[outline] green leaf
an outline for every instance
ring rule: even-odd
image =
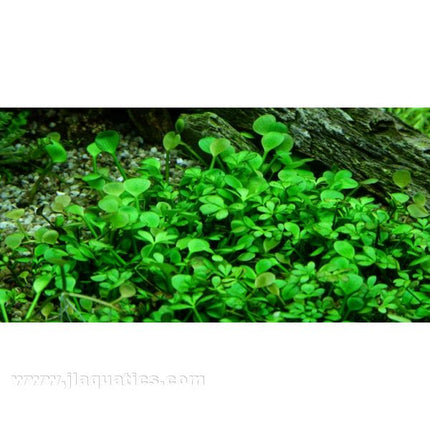
[[[261,259],[260,262],[259,260],[255,266],[255,270],[257,274],[260,274],[268,271],[276,262],[273,258],[268,258],[266,259]]]
[[[129,217],[126,212],[120,210],[118,211],[113,213],[109,218],[109,220],[111,224],[114,229],[119,229],[124,227],[130,222]]]
[[[56,243],[59,236],[59,234],[57,231],[53,230],[46,230],[48,231],[44,232],[41,238],[41,242],[48,244],[54,244]]]
[[[137,233],[137,238],[151,243],[155,243],[153,236],[148,232],[147,231],[139,230]]]
[[[215,217],[217,220],[221,220],[227,218],[229,213],[227,209],[221,209],[216,212]]]
[[[210,244],[206,240],[193,238],[189,241],[187,245],[190,254],[196,253],[199,252],[206,252],[213,253],[212,249],[211,251]]]
[[[347,280],[343,280],[339,281],[339,285],[342,289],[345,295],[348,296],[360,289],[363,284],[363,279],[361,276],[354,274],[348,274],[348,276]]]
[[[398,187],[403,188],[407,186],[411,183],[411,173],[407,170],[399,170],[394,173],[392,177],[393,181]]]
[[[271,131],[264,135],[262,139],[262,145],[265,153],[266,153],[277,147],[283,143],[284,139],[284,135],[281,133],[275,131]]]
[[[25,236],[21,233],[13,233],[9,235],[8,235],[5,240],[5,244],[10,248],[13,249],[17,249],[21,244]]]
[[[387,317],[393,321],[400,322],[411,322],[411,320],[405,317],[391,313],[387,313]]]
[[[54,201],[51,205],[51,209],[55,212],[63,212],[66,207],[71,203],[71,199],[70,196],[66,195],[58,195],[54,200]]]
[[[227,185],[228,185],[234,189],[240,188],[243,187],[243,186],[239,179],[234,176],[230,175],[226,175],[224,178],[225,181]]]
[[[25,214],[25,210],[23,209],[14,209],[5,213],[5,217],[6,217],[13,220],[17,220],[21,218]]]
[[[396,202],[402,204],[408,201],[410,197],[406,194],[402,193],[392,193],[391,196]]]
[[[124,183],[125,189],[128,193],[135,197],[137,197],[141,194],[148,190],[151,184],[151,183],[148,179],[142,178],[130,178],[132,179],[127,179]]]
[[[119,291],[122,299],[123,298],[129,298],[135,296],[136,292],[136,289],[133,283],[129,281],[128,281],[119,286]]]
[[[425,207],[417,205],[418,204],[410,204],[412,205],[408,205],[407,209],[410,215],[414,218],[424,218],[428,216],[429,216],[429,214]]]
[[[330,201],[341,200],[345,197],[344,196],[341,192],[333,190],[325,190],[321,192],[321,200],[324,201],[328,202]]]
[[[115,196],[119,196],[124,192],[125,188],[125,187],[124,183],[120,182],[112,182],[108,183],[103,186],[103,190],[106,194]]]
[[[198,144],[201,150],[206,153],[211,154],[211,152],[210,145],[217,139],[214,137],[206,137],[199,140]]]
[[[52,279],[52,275],[48,274],[44,275],[42,275],[36,278],[33,283],[33,288],[36,293],[41,293],[45,287],[49,284]]]
[[[212,142],[211,143],[209,148],[211,153],[213,157],[216,157],[221,153],[227,150],[231,145],[229,140],[225,138],[220,138],[218,139],[217,139]]]
[[[112,130],[109,130],[98,133],[95,139],[95,144],[102,152],[106,152],[112,155],[114,155],[117,148],[120,142],[120,136],[118,132]]]
[[[269,272],[265,272],[260,274],[256,277],[254,284],[255,288],[259,288],[268,287],[272,285],[276,280],[276,276],[273,273]]]
[[[181,142],[181,136],[173,131],[171,131],[166,134],[163,139],[163,145],[166,151],[169,151],[177,147]]]
[[[98,156],[102,151],[101,150],[96,144],[95,142],[94,142],[89,145],[88,144],[87,149],[86,147],[88,153],[94,158]]]
[[[72,214],[77,215],[83,217],[84,215],[84,208],[78,205],[71,205],[66,208],[65,209],[66,212]]]
[[[160,218],[158,214],[154,212],[148,211],[142,213],[139,218],[143,225],[151,228],[155,228],[159,226],[160,220]]]
[[[413,200],[416,205],[421,206],[425,206],[426,202],[426,197],[424,194],[420,193],[416,193],[413,197]]]
[[[359,183],[362,185],[369,185],[374,184],[379,182],[379,180],[375,178],[370,178],[365,180],[364,180]]]
[[[119,198],[115,196],[108,195],[98,202],[98,206],[104,211],[110,213],[116,212],[119,208],[122,202]]]
[[[267,114],[259,117],[253,124],[253,130],[260,135],[264,135],[270,132],[274,132],[287,133],[288,131],[287,127],[283,124],[277,122],[275,117],[271,114]]]
[[[65,290],[69,292],[73,292],[73,290],[76,284],[76,280],[72,275],[68,274],[67,274],[65,278],[65,285],[63,285],[63,280],[61,276],[56,276],[55,280],[55,284],[56,288],[61,289],[65,288]]]
[[[67,153],[62,145],[58,142],[54,142],[50,144],[49,144],[44,147],[46,151],[54,163],[61,163],[66,161],[67,159]]]
[[[403,224],[399,225],[392,230],[392,233],[397,235],[398,234],[404,234],[408,233],[413,230],[413,227],[411,225],[407,224]]]
[[[9,290],[4,289],[0,289],[0,305],[5,305],[5,303],[7,303],[10,298],[10,294],[11,294]]]
[[[212,204],[208,203],[210,204],[203,204],[199,209],[203,214],[207,215],[215,213],[220,209],[220,207],[216,205]]]
[[[174,275],[171,279],[172,285],[177,291],[181,293],[188,292],[193,286],[193,279],[191,275],[181,274],[176,274],[178,275]]]
[[[185,126],[185,121],[181,118],[180,118],[176,121],[175,126],[175,128],[176,132],[180,134],[184,130]]]
[[[45,304],[41,310],[41,314],[47,319],[52,312],[55,308],[53,303],[52,302],[48,302],[46,305]]]
[[[68,255],[65,251],[58,249],[53,248],[49,248],[44,252],[44,256],[45,260],[52,264],[63,265],[67,262],[63,259],[63,257],[68,257]]]
[[[345,241],[336,241],[334,244],[334,248],[338,254],[342,256],[351,260],[353,259],[355,254],[355,250],[354,248],[349,242]]]
[[[349,310],[354,311],[358,311],[362,309],[365,305],[365,302],[359,297],[349,297],[347,300],[347,306]]]

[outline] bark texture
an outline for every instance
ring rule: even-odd
[[[392,181],[392,174],[398,169],[407,169],[412,173],[413,182],[406,192],[412,195],[418,192],[425,194],[430,205],[430,139],[416,130],[381,109],[355,108],[342,109],[331,108],[218,108],[216,109],[188,109],[188,113],[181,115],[185,122],[183,139],[191,144],[196,144],[200,138],[205,136],[226,137],[234,141],[236,146],[243,149],[258,149],[241,136],[240,131],[252,132],[252,124],[261,114],[272,114],[280,121],[286,123],[294,140],[296,150],[323,163],[330,168],[334,166],[350,170],[356,179],[361,180],[374,177],[379,180],[379,184],[370,186],[368,190],[379,195],[399,191]]]

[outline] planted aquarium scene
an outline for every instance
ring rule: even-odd
[[[430,322],[430,108],[19,108],[0,108],[0,322]]]

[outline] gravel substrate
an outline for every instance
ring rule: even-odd
[[[20,221],[26,230],[31,233],[43,226],[47,227],[48,223],[43,217],[36,215],[36,211],[40,206],[44,206],[43,213],[52,222],[58,214],[52,211],[51,205],[57,195],[66,194],[71,197],[72,203],[81,205],[85,207],[95,203],[95,192],[80,178],[92,172],[92,159],[84,147],[67,148],[68,158],[67,162],[53,166],[52,173],[41,182],[34,199],[30,205],[26,204],[30,190],[39,177],[37,172],[14,175],[8,184],[4,178],[0,180],[0,240],[9,234],[18,230],[15,223],[5,217],[5,213],[13,209],[20,208],[25,209],[25,215]],[[163,148],[153,147],[145,147],[142,137],[129,135],[123,138],[117,150],[117,155],[126,172],[131,176],[135,176],[141,161],[150,157],[159,159],[163,170],[165,163],[165,156]],[[180,158],[176,152],[172,150],[171,157],[171,168],[170,173],[173,182],[178,180],[185,168],[198,164],[194,161]],[[110,167],[111,177],[119,181],[123,180],[108,154],[100,154],[98,158],[98,166]]]

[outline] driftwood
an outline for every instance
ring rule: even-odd
[[[330,168],[334,166],[350,170],[356,179],[376,178],[380,183],[370,186],[369,191],[379,195],[399,191],[392,181],[392,174],[398,169],[408,169],[412,175],[413,182],[406,191],[412,195],[418,192],[425,194],[429,207],[430,201],[430,139],[416,130],[381,109],[355,108],[342,109],[332,108],[219,108],[217,109],[186,109],[187,113],[181,115],[185,122],[183,138],[187,143],[196,145],[199,139],[206,136],[226,137],[234,140],[236,146],[242,149],[257,149],[239,134],[243,131],[252,132],[252,122],[261,115],[269,113],[275,116],[277,120],[287,124],[295,143],[295,150],[322,163]]]

